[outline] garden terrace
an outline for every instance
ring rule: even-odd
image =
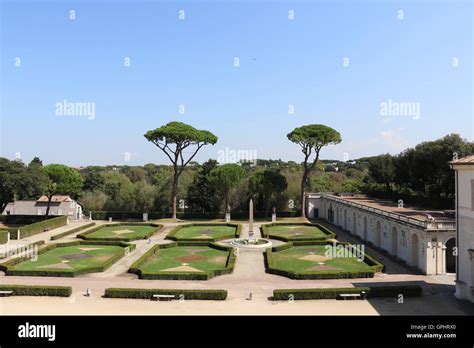
[[[119,223],[117,224],[112,224],[99,226],[88,231],[78,234],[77,237],[82,239],[89,240],[118,241],[123,241],[128,242],[136,240],[148,238],[157,232],[162,228],[162,225],[141,223]]]
[[[294,279],[326,279],[349,278],[369,278],[374,277],[375,273],[383,270],[383,265],[359,249],[348,243],[314,242],[295,242],[288,243],[269,249],[265,252],[266,272],[283,276]]]
[[[134,249],[136,245],[119,242],[105,242],[73,241],[75,242],[52,244],[48,245],[38,250],[37,260],[34,255],[16,258],[10,260],[0,265],[0,269],[5,272],[7,276],[34,276],[57,277],[74,277],[82,274],[100,272],[104,271],[121,258],[129,251]]]
[[[207,280],[216,276],[232,273],[236,257],[231,248],[212,243],[194,243],[175,242],[170,244],[156,245],[145,254],[131,266],[129,272],[137,274],[140,279],[188,280]]]
[[[261,226],[261,233],[264,238],[270,238],[280,240],[287,242],[296,241],[313,241],[333,239],[336,238],[336,234],[320,224],[304,223],[273,223],[271,224],[266,224]]]
[[[202,241],[213,242],[224,239],[239,238],[241,231],[241,225],[235,224],[185,224],[177,227],[166,236],[166,239],[177,241]]]

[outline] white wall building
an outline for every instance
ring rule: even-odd
[[[448,212],[438,211],[429,211],[413,208],[405,208],[386,200],[373,199],[362,196],[338,196],[328,193],[321,193],[317,194],[307,194],[307,218],[321,218],[347,231],[389,255],[426,274],[443,274],[456,272],[456,259],[453,251],[455,246],[456,228],[454,216]]]
[[[45,215],[48,203],[48,199],[45,195],[36,200],[17,200],[8,204],[4,210],[2,215]],[[63,195],[56,195],[52,197],[49,215],[56,216],[67,215],[70,220],[82,220],[82,206],[70,197]]]
[[[456,171],[456,207],[457,229],[458,251],[456,286],[455,296],[461,299],[466,299],[474,302],[474,155],[450,162],[451,166]]]

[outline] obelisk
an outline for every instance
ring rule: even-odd
[[[254,200],[250,199],[249,204],[249,239],[253,239],[253,234],[254,236],[253,229],[253,201]]]

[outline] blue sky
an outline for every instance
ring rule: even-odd
[[[14,158],[18,152],[26,163],[37,155],[46,163],[63,163],[71,165],[167,163],[167,158],[142,136],[146,131],[175,120],[213,131],[219,138],[218,144],[204,148],[196,158],[200,162],[209,158],[216,158],[222,149],[256,151],[258,157],[300,161],[302,156],[298,147],[287,140],[286,134],[297,126],[313,123],[330,125],[341,133],[343,142],[322,151],[322,158],[355,158],[388,152],[397,153],[422,141],[432,140],[454,132],[473,140],[472,69],[473,9],[471,1],[136,1],[43,1],[1,0],[1,121],[0,156]],[[96,108],[94,120],[84,116],[57,116],[54,105],[66,99],[71,102],[92,102]],[[420,108],[419,118],[412,115],[381,115],[381,103],[391,101],[397,103],[415,103]],[[130,67],[123,66],[125,57],[130,57]],[[185,10],[185,20],[179,19],[179,10]],[[179,105],[185,105],[185,114],[179,114]],[[75,10],[76,19],[70,20],[70,10]],[[240,67],[233,67],[236,56],[240,62]],[[294,10],[294,19],[289,19],[289,10]],[[16,58],[21,58],[21,66],[15,66]],[[289,113],[289,105],[294,105],[294,114]],[[343,66],[346,57],[350,65]]]

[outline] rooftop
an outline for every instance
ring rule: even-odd
[[[474,164],[474,155],[469,155],[471,156],[468,156],[449,162],[449,164],[454,165],[469,165]]]
[[[431,210],[408,206],[399,207],[398,204],[390,200],[386,200],[382,199],[366,197],[350,196],[335,196],[335,197],[369,207],[375,208],[381,210],[391,213],[395,213],[401,215],[414,219],[422,221],[431,220],[454,220],[454,217],[450,213],[443,210]]]
[[[51,202],[65,202],[72,201],[72,200],[69,196],[65,195],[54,195],[51,200]],[[42,195],[37,201],[38,202],[48,202],[48,198],[46,195]]]

